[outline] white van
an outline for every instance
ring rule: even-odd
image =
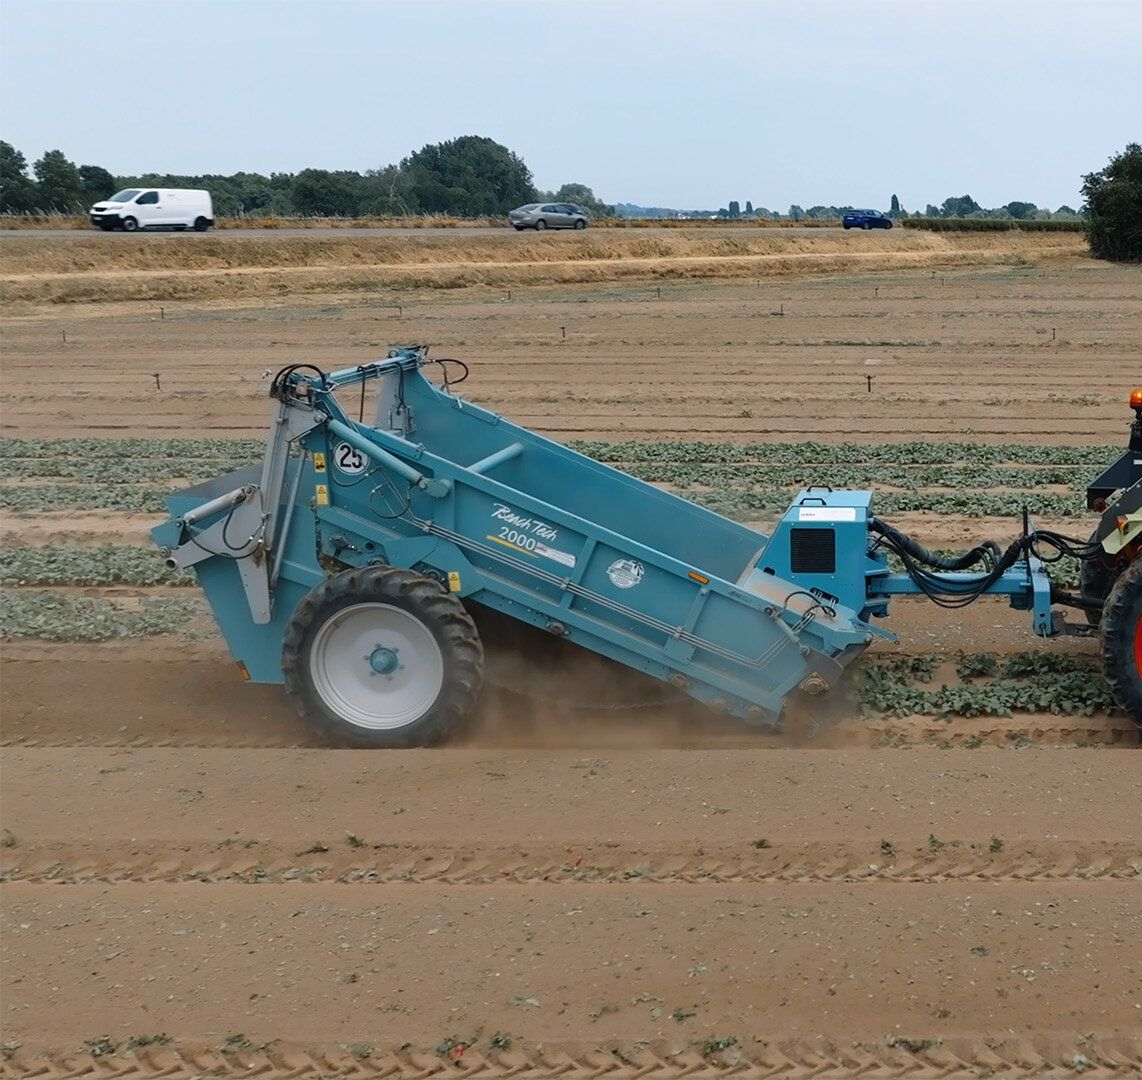
[[[205,231],[215,224],[211,195],[205,190],[177,189],[129,188],[121,191],[104,201],[94,204],[90,211],[91,224],[105,230],[120,228],[129,232],[145,228],[175,228]]]

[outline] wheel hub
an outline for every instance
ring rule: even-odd
[[[373,673],[383,675],[390,675],[399,668],[399,658],[397,650],[378,645],[365,658],[368,662]]]

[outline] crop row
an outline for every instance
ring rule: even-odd
[[[1058,447],[1023,443],[994,444],[918,441],[885,444],[798,442],[739,444],[705,442],[577,441],[568,444],[571,448],[604,462],[615,464],[674,462],[688,464],[749,463],[802,465],[806,463],[831,464],[869,464],[906,466],[962,464],[972,466],[1012,463],[1051,466],[1063,464],[1085,467],[1104,468],[1118,451],[1104,445]]]
[[[691,464],[698,463],[817,464],[942,465],[959,464],[974,466],[1014,463],[1030,465],[1104,467],[1116,451],[1104,445],[1057,447],[1023,443],[991,444],[916,441],[888,444],[793,442],[736,444],[695,441],[682,442],[580,441],[568,442],[567,446],[603,462],[622,465],[642,462]],[[134,471],[165,459],[180,463],[193,460],[223,462],[231,467],[260,459],[263,447],[262,440],[205,438],[201,439],[82,438],[44,439],[9,437],[0,439],[0,468],[24,468],[5,464],[13,459],[31,459],[43,464],[60,459],[108,459],[131,465]],[[30,475],[21,471],[1,475]]]
[[[1080,658],[1046,654],[1026,653],[1002,660],[988,653],[961,658],[956,670],[964,682],[926,689],[915,682],[929,682],[940,658],[918,657],[903,658],[903,662],[870,663],[859,668],[855,688],[855,698],[864,711],[900,715],[976,716],[985,715],[1008,715],[1015,711],[1078,715],[1113,711],[1116,706],[1110,687],[1093,662]]]
[[[100,641],[115,638],[133,638],[174,633],[186,633],[189,621],[204,612],[204,602],[197,598],[167,597],[143,597],[136,607],[126,608],[107,598],[78,596],[33,589],[4,590],[0,598],[0,638],[31,638],[54,641]]]
[[[879,487],[970,489],[995,488],[1024,490],[1062,485],[1075,490],[1083,489],[1091,471],[1084,466],[1064,465],[1025,467],[974,465],[901,465],[833,463],[815,464],[772,462],[711,463],[664,460],[625,463],[625,470],[642,480],[685,486],[719,487],[744,483],[796,487],[812,484],[840,487]],[[102,485],[143,484],[179,480],[195,483],[250,463],[232,458],[161,458],[148,462],[144,471],[125,461],[105,458],[59,458],[44,460],[33,458],[0,458],[0,478],[27,480],[69,480]]]
[[[156,585],[191,586],[196,581],[191,571],[172,571],[167,569],[154,548],[140,546],[104,544],[96,547],[59,545],[39,546],[0,546],[0,585],[31,586],[69,585],[95,587],[126,585],[143,587]],[[1072,559],[1049,565],[1047,569],[1053,581],[1065,588],[1075,588],[1078,583],[1078,564]],[[889,562],[892,570],[903,570],[900,560],[890,554]],[[941,556],[959,555],[960,551],[942,550],[935,553]]]
[[[924,511],[973,517],[1018,517],[1026,505],[1035,516],[1054,518],[1077,518],[1089,516],[1082,495],[1064,495],[1052,493],[1036,493],[1031,501],[1022,493],[960,491],[943,493],[917,493],[877,492],[874,501],[875,512],[886,515]],[[694,501],[728,517],[739,520],[747,520],[788,509],[791,493],[786,489],[742,488],[687,493]],[[1076,527],[1080,533],[1086,530]]]
[[[771,486],[795,487],[828,485],[837,488],[873,488],[885,486],[919,489],[940,488],[958,490],[1002,489],[1025,490],[1051,486],[1063,486],[1072,490],[1085,489],[1090,472],[1078,466],[1049,466],[1030,468],[949,465],[901,466],[838,464],[728,464],[649,462],[628,464],[625,471],[646,481],[713,488],[759,483]]]
[[[56,484],[9,486],[0,490],[0,508],[20,513],[28,512],[100,509],[136,513],[163,513],[166,490],[122,485],[95,486]],[[970,516],[1018,516],[1029,501],[1023,493],[959,491],[955,492],[881,492],[876,495],[875,504],[877,511],[884,514],[924,511]],[[692,490],[687,493],[695,502],[732,518],[747,520],[761,515],[784,511],[790,504],[790,492],[787,488],[744,487],[715,490]],[[1081,517],[1088,514],[1082,496],[1051,493],[1035,493],[1030,508],[1035,515],[1054,518]]]
[[[194,584],[194,575],[188,571],[171,571],[166,568],[156,548],[109,544],[96,547],[70,546],[7,546],[0,548],[0,585],[35,586],[60,585],[93,586],[129,585],[136,586],[171,585],[184,586]]]

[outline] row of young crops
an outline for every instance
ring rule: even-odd
[[[913,443],[888,446],[832,446],[808,442],[731,446],[709,443],[588,443],[571,444],[593,458],[620,467],[643,480],[666,485],[719,512],[742,520],[785,509],[792,490],[811,485],[876,489],[878,511],[888,514],[924,510],[973,516],[1018,516],[1029,502],[1037,515],[1054,518],[1082,517],[1087,513],[1081,493],[1089,476],[1106,462],[1105,447],[1050,448],[1013,445],[975,447],[964,444]],[[20,513],[48,510],[107,510],[162,514],[164,496],[173,481],[196,482],[257,460],[261,444],[252,440],[66,440],[0,439],[0,508]]]
[[[1018,517],[1025,503],[1041,518],[1087,517],[1082,492],[1089,477],[1106,464],[1106,447],[1051,448],[1016,444],[980,446],[950,442],[839,446],[811,442],[740,445],[702,443],[582,442],[574,448],[737,518],[750,519],[784,511],[796,489],[811,484],[873,488],[880,514],[914,510]],[[0,636],[12,639],[95,641],[176,633],[194,638],[213,634],[190,573],[168,571],[141,535],[138,544],[8,544],[0,549]],[[167,491],[259,460],[261,440],[25,439],[0,439],[0,504],[9,515],[36,515],[42,511],[86,510],[162,516]],[[880,659],[860,666],[849,690],[855,705],[866,712],[955,716],[1000,715],[1015,711],[1079,714],[1112,711],[1114,702],[1093,658],[1032,653],[1016,657],[961,657],[953,672],[945,656]],[[1057,581],[1073,589],[1078,567],[1063,562],[1051,569]],[[1076,521],[1074,533],[1084,535],[1088,525]]]

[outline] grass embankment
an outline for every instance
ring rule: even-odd
[[[202,299],[358,292],[387,288],[443,288],[609,282],[625,280],[737,279],[927,267],[1021,263],[1085,253],[1083,237],[1073,232],[934,233],[916,230],[799,233],[779,230],[716,232],[697,228],[653,231],[591,231],[580,233],[518,235],[504,231],[475,234],[424,233],[413,236],[178,236],[61,237],[9,236],[3,242],[2,301],[31,304],[93,301]]]

